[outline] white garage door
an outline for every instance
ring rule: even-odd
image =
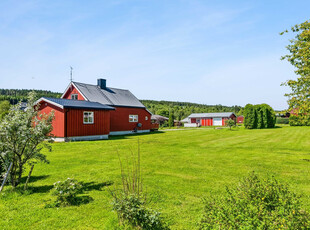
[[[213,118],[213,126],[222,126],[222,118]]]

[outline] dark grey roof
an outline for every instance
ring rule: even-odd
[[[210,117],[210,118],[213,117],[229,117],[233,114],[235,113],[232,112],[224,112],[220,113],[194,113],[188,116],[188,118],[195,118]]]
[[[100,88],[96,85],[86,84],[77,82],[73,82],[73,83],[86,99],[93,102],[98,102],[102,104],[112,105],[113,106],[117,106],[134,107],[145,108],[145,106],[128,90],[107,87],[106,89],[102,89]]]
[[[54,98],[42,97],[42,98],[38,100],[38,102],[42,100],[58,105],[63,108],[72,108],[91,109],[110,110],[114,110],[114,108],[110,106],[102,104],[97,102],[93,102],[81,100],[74,100],[64,99]]]

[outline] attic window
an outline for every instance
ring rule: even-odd
[[[94,122],[94,112],[89,112],[85,111],[83,114],[83,123],[86,124],[93,124]]]
[[[138,122],[138,115],[129,115],[129,122]]]
[[[78,94],[72,94],[71,97],[72,100],[78,100]]]

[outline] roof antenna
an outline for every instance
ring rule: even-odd
[[[74,81],[73,80],[73,74],[72,76],[73,72],[73,69],[70,65],[70,82]]]

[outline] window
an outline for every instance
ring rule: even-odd
[[[147,121],[148,120],[148,116],[145,116],[145,120]]]
[[[78,100],[78,94],[72,94],[71,97],[72,100]]]
[[[129,122],[138,122],[138,115],[129,115]]]
[[[84,112],[83,115],[83,123],[86,124],[93,124],[94,122],[94,112]]]

